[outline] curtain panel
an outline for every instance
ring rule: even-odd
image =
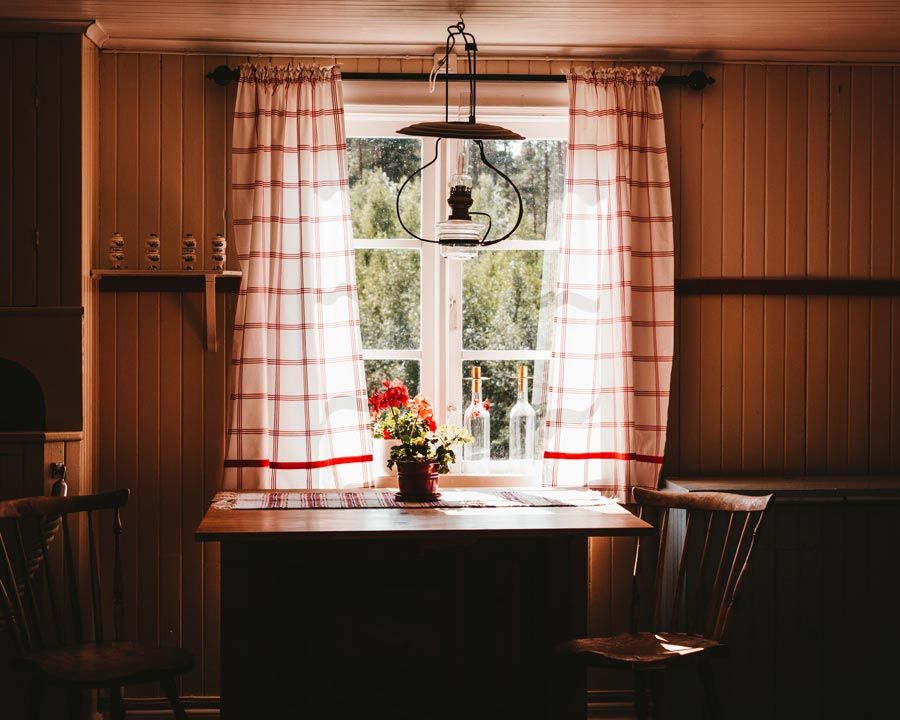
[[[225,468],[226,488],[321,488],[370,485],[371,446],[356,292],[346,161],[346,145],[340,75],[336,68],[308,66],[246,66],[241,67],[233,124],[232,183],[234,241],[243,273],[236,313],[232,362],[233,378]]]
[[[588,486],[615,493],[620,500],[629,501],[634,486],[656,487],[664,454],[674,336],[674,261],[671,198],[661,99],[657,85],[661,68],[611,68],[568,72],[570,98],[568,159],[551,361],[548,378],[545,455],[545,484]]]

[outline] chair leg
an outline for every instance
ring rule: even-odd
[[[29,720],[39,720],[44,690],[44,682],[37,676],[32,676],[29,681],[29,689],[28,716]]]
[[[165,694],[169,701],[171,707],[177,720],[188,720],[188,716],[182,704],[178,694],[174,677],[170,676],[165,676],[160,680],[160,684]]]
[[[111,720],[125,720],[126,716],[122,700],[121,688],[117,687],[109,688],[110,709],[110,716]]]
[[[70,720],[82,720],[82,714],[83,692],[78,689],[69,689],[67,692],[67,700],[68,712]]]
[[[712,720],[717,720],[722,716],[718,696],[716,690],[712,664],[709,658],[701,656],[698,662],[698,672],[703,688],[708,719]]]
[[[634,697],[635,713],[638,720],[649,720],[648,687],[646,671],[634,670]]]

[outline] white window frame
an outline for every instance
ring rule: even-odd
[[[462,349],[462,261],[441,258],[439,245],[406,238],[354,240],[355,249],[416,249],[420,251],[421,264],[420,349],[413,350],[363,349],[363,359],[416,360],[420,362],[420,392],[432,399],[438,414],[454,424],[461,424],[466,399],[462,395],[462,363],[467,360],[549,360],[550,351],[528,350],[477,351]],[[567,107],[496,107],[479,114],[479,121],[500,124],[520,133],[529,139],[566,139],[568,132]],[[406,124],[434,117],[434,108],[384,105],[346,110],[347,137],[397,137],[396,130]],[[423,236],[432,236],[437,221],[447,218],[446,190],[454,164],[448,160],[457,156],[459,141],[443,140],[438,161],[422,173],[421,204]],[[492,461],[490,476],[479,476],[456,473],[442,477],[442,484],[496,484],[500,473],[508,484],[538,481],[540,473],[539,462],[535,468],[535,474],[527,477],[506,474],[504,461]],[[536,240],[507,240],[480,252],[507,250],[552,250],[558,248],[558,241]],[[432,139],[422,139],[422,164],[433,158],[434,144]]]

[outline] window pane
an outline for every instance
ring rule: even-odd
[[[486,159],[511,178],[522,196],[523,210],[522,222],[513,237],[517,239],[556,239],[563,193],[567,143],[562,140],[528,140],[524,141],[484,141]],[[514,192],[508,184],[481,161],[478,146],[472,142],[468,142],[469,171],[473,179],[473,210],[487,212],[492,216],[493,227],[489,238],[501,237],[514,225],[518,205]]]
[[[419,250],[359,249],[356,253],[356,273],[363,347],[367,349],[418,349],[420,345],[420,325],[421,259]]]
[[[349,138],[347,153],[349,169],[349,181],[351,214],[354,236],[361,239],[409,237],[401,227],[396,214],[396,196],[401,183],[421,166],[421,142],[416,139],[386,138]],[[407,226],[419,235],[421,226],[421,177],[417,176],[404,190],[401,200],[401,212]]]
[[[367,386],[369,395],[377,389],[381,388],[384,380],[399,379],[407,385],[410,396],[418,394],[420,386],[420,362],[416,360],[387,360],[376,359],[364,361]]]
[[[491,459],[507,459],[509,454],[509,412],[517,398],[517,369],[520,364],[528,367],[529,383],[529,401],[536,412],[535,459],[541,459],[543,452],[543,424],[545,407],[547,361],[475,361],[463,361],[463,378],[469,377],[471,366],[480,366],[483,378],[483,396],[490,401]],[[463,379],[463,412],[471,399],[471,383]]]
[[[549,350],[549,335],[554,307],[557,253],[537,250],[482,251],[477,257],[463,264],[463,348],[473,350]]]

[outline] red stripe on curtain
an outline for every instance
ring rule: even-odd
[[[225,460],[224,467],[249,467],[281,469],[310,469],[323,468],[341,464],[356,463],[367,463],[373,461],[373,454],[356,456],[333,458],[323,460],[294,462],[286,461],[272,461],[265,459]]]
[[[601,452],[568,453],[564,452],[545,452],[544,456],[546,459],[569,460],[583,460],[598,459],[645,462],[649,463],[662,464],[664,457],[658,456],[643,455],[635,453]]]

